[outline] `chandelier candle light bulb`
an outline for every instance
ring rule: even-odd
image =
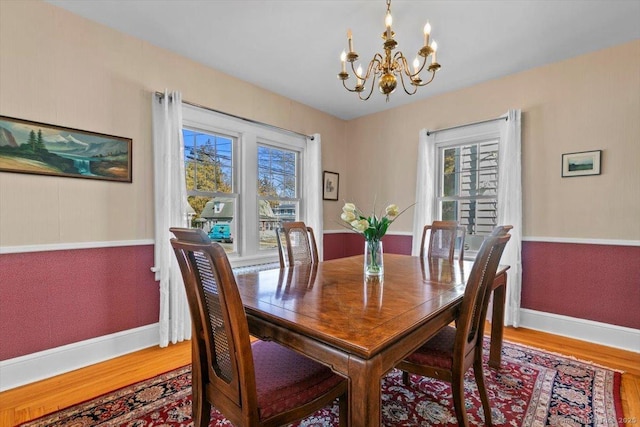
[[[388,10],[385,18],[385,22],[387,39],[391,39],[391,33],[392,17],[390,13],[390,10]]]
[[[361,67],[356,71],[356,62],[359,56],[353,49],[353,36],[351,30],[347,30],[348,48],[348,54],[341,56],[341,71],[337,76],[347,91],[357,93],[360,100],[368,100],[373,92],[373,87],[378,79],[378,87],[381,93],[386,96],[386,100],[389,101],[389,95],[395,91],[399,79],[404,91],[409,95],[415,94],[418,88],[429,84],[434,80],[436,72],[442,67],[437,63],[435,51],[437,46],[434,42],[430,43],[431,24],[427,21],[423,29],[424,45],[417,53],[418,57],[413,63],[413,72],[410,68],[409,62],[401,51],[394,52],[398,43],[394,40],[395,34],[392,30],[391,0],[386,0],[387,8],[385,19],[385,31],[382,35],[384,53],[376,53],[366,68],[366,75],[362,74]],[[350,69],[356,76],[356,87],[347,87],[347,81],[351,75],[346,69],[346,62],[350,63]],[[425,67],[431,75],[424,82],[419,75]],[[372,79],[371,85],[365,93],[365,87],[369,79]],[[426,64],[429,56],[433,57],[430,65]],[[419,58],[423,57],[422,66]]]
[[[436,52],[438,47],[437,43],[435,40],[431,43],[432,55],[432,65],[435,64],[437,64],[436,56]]]
[[[429,41],[431,29],[431,26],[429,22],[428,21],[425,25],[423,30],[424,34],[424,46],[428,46],[429,45]]]

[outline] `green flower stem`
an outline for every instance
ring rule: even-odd
[[[378,259],[378,248],[380,241],[378,240],[368,240],[367,244],[370,254],[370,262],[368,268],[372,273],[376,273],[380,271],[380,268]]]

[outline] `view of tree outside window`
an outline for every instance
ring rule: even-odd
[[[277,248],[276,236],[275,231],[283,222],[296,221],[299,207],[299,201],[297,188],[298,172],[298,152],[270,146],[258,145],[258,168],[257,181],[259,201],[258,205],[259,231],[260,249],[267,249]]]
[[[442,172],[439,178],[439,186],[437,194],[437,200],[439,212],[443,220],[456,220],[466,228],[465,251],[477,251],[484,236],[490,233],[497,224],[498,151],[498,140],[495,139],[476,143],[441,147],[439,151],[439,159]]]
[[[188,201],[193,211],[190,212],[191,226],[201,228],[206,232],[212,240],[221,243],[226,252],[235,252],[233,235],[236,235],[233,222],[237,197],[234,193],[233,172],[234,167],[233,150],[234,141],[231,137],[183,128],[183,133],[186,181]]]
[[[190,225],[204,230],[212,241],[218,242],[226,251],[233,266],[237,267],[278,262],[276,230],[283,222],[304,220],[304,194],[300,184],[303,174],[303,162],[307,141],[305,136],[199,107],[183,104],[183,129],[185,173],[189,209]]]

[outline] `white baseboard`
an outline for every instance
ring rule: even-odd
[[[153,324],[87,340],[11,359],[0,361],[0,392],[87,366],[159,344],[159,324]]]
[[[87,366],[159,344],[159,324],[154,324],[91,339],[3,361],[0,361],[0,392]],[[555,314],[521,308],[520,327],[532,329],[640,353],[640,330]]]
[[[520,309],[520,326],[527,328],[562,336],[595,343],[634,352],[640,353],[640,330],[631,328],[555,314],[526,309]]]

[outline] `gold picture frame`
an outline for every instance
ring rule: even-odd
[[[7,172],[102,180],[132,183],[132,139],[32,121],[4,116],[0,116],[0,172]]]

